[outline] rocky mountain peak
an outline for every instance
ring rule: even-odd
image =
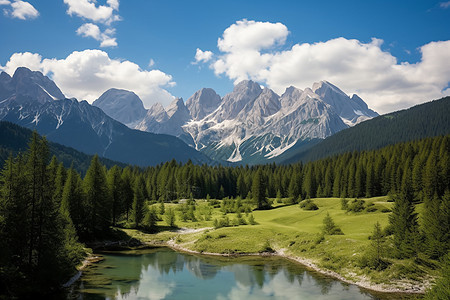
[[[144,107],[141,99],[133,92],[121,89],[111,88],[102,94],[98,99],[93,102],[93,106],[96,106],[102,109],[107,115],[120,122],[125,124],[130,127],[133,127],[145,117],[146,111]]]
[[[12,78],[7,74],[3,72],[0,76],[0,97],[3,99],[23,103],[31,101],[33,102],[44,103],[66,98],[65,96],[52,80],[38,71],[31,71],[30,69],[23,67],[16,68],[16,70]]]
[[[198,120],[202,119],[211,113],[218,108],[222,99],[213,89],[209,88],[203,88],[193,94],[186,102],[187,107],[190,112],[191,116],[194,120]]]

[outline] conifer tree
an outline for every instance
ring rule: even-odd
[[[98,235],[107,230],[111,224],[111,206],[108,197],[108,193],[105,170],[101,164],[97,155],[95,155],[92,160],[89,168],[83,181],[83,186],[86,203],[86,216],[89,221],[88,230],[91,235]]]
[[[146,208],[145,187],[145,183],[142,176],[138,176],[135,181],[134,188],[134,196],[132,208],[132,219],[134,223],[135,228],[139,228],[146,214]]]
[[[67,206],[72,222],[78,234],[82,238],[86,238],[87,234],[88,236],[87,230],[89,225],[88,220],[85,216],[88,214],[87,209],[85,203],[84,194],[82,185],[82,181],[78,173],[71,167],[67,173],[67,178],[63,188],[62,198],[61,202]]]
[[[107,183],[109,195],[109,201],[111,204],[112,221],[112,225],[115,226],[118,218],[120,215],[124,206],[121,202],[123,199],[123,185],[121,176],[121,172],[118,166],[114,166],[107,172]]]
[[[252,190],[252,194],[254,201],[256,204],[258,209],[264,209],[269,207],[268,202],[266,197],[266,193],[265,182],[263,177],[261,168],[259,168],[256,172],[254,177],[253,179]]]
[[[394,206],[392,210],[392,213],[389,217],[389,221],[392,227],[394,237],[393,241],[398,255],[401,258],[407,258],[415,255],[417,251],[419,234],[418,231],[418,214],[415,212],[413,192],[412,193],[411,172],[409,169],[405,169],[403,179],[402,190],[400,194],[394,196]]]
[[[450,249],[450,226],[449,222],[450,218],[450,193],[448,190],[444,195],[442,199],[436,193],[430,200],[426,195],[424,203],[422,230],[424,234],[426,253],[432,258],[436,259],[446,254]]]
[[[132,207],[133,200],[134,198],[133,187],[133,183],[131,171],[130,167],[125,167],[127,168],[124,168],[122,173],[121,180],[123,185],[122,187],[122,191],[123,203],[126,215],[126,219],[128,223],[129,220],[129,214]]]

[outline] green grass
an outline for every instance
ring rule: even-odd
[[[256,253],[263,252],[270,248],[276,250],[284,250],[286,254],[308,259],[316,263],[320,267],[335,271],[349,279],[353,279],[358,276],[369,277],[373,282],[382,283],[389,283],[393,280],[419,280],[428,274],[433,275],[433,270],[424,266],[417,265],[411,260],[398,261],[391,259],[391,265],[384,271],[377,271],[359,267],[359,261],[370,246],[369,237],[373,230],[376,222],[380,223],[383,228],[387,226],[390,213],[380,212],[384,208],[392,209],[393,202],[387,202],[388,197],[379,197],[375,198],[364,199],[366,206],[371,205],[377,209],[372,212],[363,211],[358,213],[348,212],[341,209],[341,200],[337,198],[320,198],[312,199],[319,209],[314,211],[305,211],[297,205],[285,205],[274,202],[274,209],[252,212],[258,225],[244,225],[214,229],[188,234],[180,234],[175,231],[163,230],[155,234],[144,234],[135,230],[126,230],[129,235],[150,243],[163,243],[171,239],[175,240],[177,244],[185,248],[201,252],[220,253]],[[219,208],[213,208],[211,220],[207,221],[201,218],[196,222],[189,221],[185,222],[181,221],[177,211],[177,227],[198,228],[213,227],[213,219],[225,217]],[[334,221],[342,230],[344,235],[328,236],[322,236],[322,221],[328,212]],[[204,201],[199,199],[196,203],[197,212],[202,210],[202,206],[209,205]],[[227,213],[230,222],[237,217],[235,213]],[[166,209],[170,207],[177,208],[179,204],[166,204]],[[167,225],[161,220],[157,225],[162,226]],[[245,220],[249,219],[245,213],[241,213]],[[423,205],[418,205],[417,210],[421,210]]]

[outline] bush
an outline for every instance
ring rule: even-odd
[[[309,199],[302,201],[300,204],[300,208],[301,208],[305,210],[317,210],[319,209],[315,203],[310,199]]]
[[[360,212],[364,210],[365,208],[365,204],[364,200],[361,200],[355,199],[348,204],[347,212]]]
[[[216,229],[224,227],[229,227],[230,225],[229,218],[226,216],[219,219],[214,219],[213,224],[214,228]]]
[[[373,212],[377,211],[377,208],[373,206],[368,207],[366,208],[366,212]]]
[[[341,200],[341,209],[343,210],[347,210],[348,208],[348,203],[349,201],[347,199],[343,198]]]

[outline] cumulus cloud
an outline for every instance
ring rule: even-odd
[[[68,5],[67,13],[71,16],[75,15],[84,19],[92,21],[84,24],[76,30],[77,34],[86,37],[91,37],[101,42],[100,47],[112,47],[117,46],[116,38],[114,37],[115,33],[115,29],[111,27],[113,22],[121,20],[119,15],[115,14],[119,9],[119,0],[107,0],[106,5],[97,5],[95,0],[64,0],[64,3]],[[97,24],[107,27],[103,32]],[[94,24],[90,22],[98,23]]]
[[[203,62],[207,62],[211,60],[213,55],[214,54],[210,51],[202,51],[201,49],[197,48],[196,50],[195,59],[195,63]]]
[[[24,66],[34,70],[38,70],[51,77],[64,93],[67,97],[74,97],[80,100],[86,100],[91,103],[96,99],[105,91],[110,88],[119,88],[133,91],[140,96],[143,101],[145,106],[149,107],[155,103],[159,102],[166,106],[175,98],[164,88],[176,85],[171,76],[159,70],[144,71],[135,63],[125,60],[111,59],[106,52],[99,50],[86,50],[74,52],[64,59],[43,59],[39,54],[26,52],[13,54],[5,66],[0,68],[12,75],[17,67]]]
[[[10,7],[4,9],[4,14],[13,18],[17,18],[22,20],[31,19],[37,18],[39,16],[39,12],[34,8],[34,6],[29,3],[24,1],[20,1],[16,0],[13,2],[6,0],[0,0],[0,5],[7,5]]]
[[[283,93],[286,87],[292,85],[302,89],[320,80],[327,80],[337,85],[349,94],[357,93],[367,102],[370,107],[382,113],[404,108],[450,94],[448,87],[450,79],[450,41],[431,42],[419,48],[422,55],[421,61],[413,64],[405,62],[399,63],[396,57],[381,48],[383,41],[375,38],[366,43],[354,39],[338,38],[322,42],[296,44],[285,50],[278,49],[285,44],[289,31],[283,24],[242,20],[237,22],[225,30],[222,37],[218,39],[218,47],[221,52],[210,64],[216,75],[225,75],[236,83],[245,79],[251,79],[265,84],[278,93]]]
[[[107,1],[107,5],[96,5],[96,0],[64,0],[64,3],[68,5],[67,13],[72,16],[75,15],[90,20],[94,22],[101,22],[106,24],[110,24],[114,21],[120,20],[119,16],[114,14],[114,11],[117,11],[119,7],[119,0],[111,0]]]
[[[442,2],[440,3],[440,7],[446,9],[450,7],[450,1],[446,1],[448,2]]]
[[[76,31],[78,35],[80,35],[84,37],[91,37],[101,42],[100,47],[106,47],[117,46],[116,38],[115,38],[111,36],[115,34],[115,29],[110,29],[104,30],[106,31],[102,33],[100,29],[97,25],[90,23],[86,23],[79,27]]]

